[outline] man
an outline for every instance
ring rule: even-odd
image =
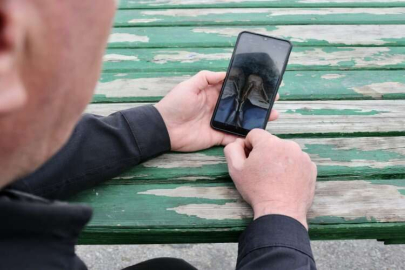
[[[62,199],[114,176],[126,169],[169,150],[186,152],[203,149],[216,145],[224,145],[230,174],[243,198],[252,206],[255,219],[240,238],[237,269],[314,269],[315,265],[311,251],[307,230],[306,214],[312,202],[317,168],[295,143],[279,139],[262,130],[253,130],[244,140],[212,130],[209,121],[225,74],[205,71],[178,85],[155,106],[146,106],[119,112],[107,117],[82,114],[93,93],[100,71],[101,61],[115,10],[115,1],[107,0],[56,1],[52,0],[0,0],[0,222],[0,269],[86,269],[84,263],[75,255],[74,248],[78,235],[90,218],[92,213],[89,207],[62,203],[52,199]],[[128,269],[196,269],[182,260],[162,258],[142,263]]]

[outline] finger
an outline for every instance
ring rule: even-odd
[[[270,133],[262,129],[252,129],[247,135],[245,140],[245,144],[248,149],[252,149],[258,145],[262,140],[265,140],[271,138],[272,136]]]
[[[242,169],[244,163],[247,157],[246,158],[245,149],[245,144],[243,139],[238,138],[233,142],[227,145],[224,149],[224,153],[229,167],[232,168],[239,170]]]
[[[272,109],[272,110],[269,117],[269,121],[274,121],[278,119],[279,115],[278,111],[274,109]]]
[[[209,85],[214,85],[219,83],[223,81],[227,73],[223,72],[216,72],[208,71],[204,70],[199,72],[187,81],[185,82],[190,85],[192,90],[200,91],[207,87]]]
[[[278,94],[277,92],[276,99],[274,100],[278,101],[280,98],[279,92]]]

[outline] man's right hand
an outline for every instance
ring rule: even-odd
[[[297,220],[301,223],[308,229],[306,217],[308,211],[311,206],[314,197],[315,185],[317,174],[317,167],[311,160],[308,154],[302,151],[299,145],[292,141],[284,140],[272,135],[266,131],[258,129],[254,129],[247,135],[246,139],[238,139],[234,142],[227,145],[224,150],[228,165],[229,172],[238,190],[246,202],[252,206],[254,213],[254,220],[263,215],[276,214],[289,216]]]

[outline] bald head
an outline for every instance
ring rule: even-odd
[[[34,171],[55,153],[66,142],[81,114],[91,99],[101,68],[102,58],[115,11],[115,0],[82,0],[78,1],[64,0],[0,0],[0,188],[9,183]]]

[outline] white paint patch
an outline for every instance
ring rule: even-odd
[[[134,24],[139,23],[148,23],[152,22],[159,21],[162,19],[133,19],[127,22],[132,24],[133,22]]]
[[[361,14],[384,15],[400,15],[405,14],[405,8],[333,8],[311,9],[289,9],[269,9],[270,13],[268,16],[288,16],[311,15],[330,15],[351,14]]]
[[[168,62],[191,63],[200,61],[205,60],[229,60],[231,56],[231,53],[232,49],[226,50],[231,52],[227,53],[221,53],[203,54],[195,52],[185,51],[174,51],[169,53],[165,51],[165,54],[158,54],[154,56],[153,61],[154,63],[159,64],[164,64]]]
[[[108,42],[111,43],[130,42],[141,42],[145,43],[149,42],[149,37],[145,36],[141,36],[133,34],[123,33],[115,33],[110,35]]]
[[[179,76],[175,77],[148,78],[130,79],[119,79],[108,82],[99,82],[96,89],[96,94],[104,95],[108,97],[159,97],[164,96],[175,86],[179,83],[191,77],[189,76]]]
[[[356,92],[365,96],[367,96],[375,98],[381,98],[386,94],[405,94],[405,84],[397,82],[386,82],[382,83],[376,83],[368,85],[358,87],[354,87],[350,88],[352,89]]]
[[[215,165],[227,163],[225,157],[221,156],[213,156],[197,153],[193,153],[191,154],[165,154],[156,158],[143,163],[141,164],[145,167],[152,167],[168,169],[171,168],[195,168],[202,167],[208,165]]]
[[[112,62],[129,61],[140,61],[138,57],[136,56],[132,56],[116,54],[106,54],[105,56],[104,54],[103,61],[106,62]]]
[[[337,74],[324,74],[326,75],[322,75],[321,78],[323,79],[330,80],[342,78],[346,76],[347,75]]]
[[[358,181],[332,181],[318,182],[313,205],[308,215],[309,219],[328,216],[342,218],[346,220],[352,220],[360,218],[364,218],[381,222],[401,222],[405,221],[405,196],[398,191],[405,188],[392,185],[376,185],[366,181],[356,180]],[[194,216],[205,219],[216,220],[252,218],[252,212],[250,207],[246,203],[242,201],[237,192],[227,187],[188,187],[183,189],[177,188],[171,191],[166,189],[143,192],[142,194],[152,194],[158,196],[164,196],[186,198],[201,198],[217,200],[237,200],[234,202],[230,202],[223,204],[189,204],[167,209],[183,215]]]
[[[330,44],[361,45],[368,45],[372,44],[377,45],[382,45],[388,42],[382,39],[400,39],[405,37],[405,25],[395,25],[395,28],[391,25],[315,25],[288,25],[286,26],[277,26],[275,30],[268,30],[262,27],[253,28],[249,28],[249,31],[256,32],[272,36],[276,36],[288,39],[294,42],[307,42],[311,40],[325,41]],[[215,34],[227,37],[235,37],[242,31],[247,30],[244,28],[234,27],[208,28],[203,27],[199,28],[194,28],[192,32],[200,33]]]

